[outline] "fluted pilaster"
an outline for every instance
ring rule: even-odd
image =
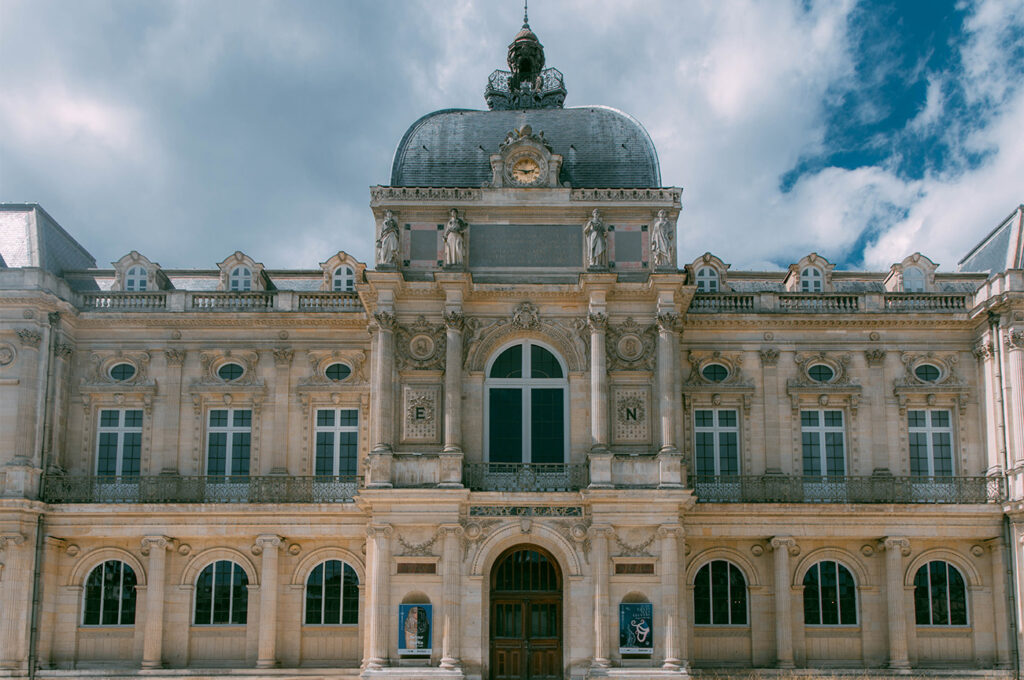
[[[443,540],[442,551],[443,549],[442,574],[443,584],[442,657],[440,663],[440,668],[452,670],[457,668],[461,665],[459,643],[460,618],[461,566],[461,551],[460,538],[463,527],[456,525],[442,525]]]
[[[904,606],[903,567],[903,558],[910,554],[910,543],[908,539],[900,537],[887,537],[884,541],[885,554],[887,614],[889,650],[889,667],[901,669],[909,667],[906,626],[906,616]]]
[[[792,611],[789,556],[799,554],[799,547],[792,537],[773,537],[770,544],[774,554],[774,587],[777,666],[781,668],[794,668],[794,662],[792,632]]]
[[[143,656],[141,664],[143,668],[158,668],[162,666],[163,624],[165,596],[164,590],[166,577],[166,551],[173,546],[173,540],[165,536],[158,535],[144,537],[141,542],[143,554],[148,553],[148,570],[146,592],[146,606],[143,633]]]
[[[276,535],[259,535],[256,540],[254,551],[262,555],[258,643],[257,666],[262,669],[277,666],[276,656],[278,593],[278,571],[279,553],[283,538]]]

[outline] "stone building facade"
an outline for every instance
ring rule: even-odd
[[[566,86],[526,24],[509,47],[509,71],[495,71],[487,86],[488,111],[440,111],[416,121],[398,146],[390,185],[370,188],[376,243],[373,269],[340,251],[311,270],[273,271],[239,251],[208,270],[167,270],[133,250],[105,270],[38,205],[3,204],[0,215],[0,677],[220,677],[229,667],[234,677],[671,678],[712,668],[860,668],[925,673],[984,668],[990,677],[1012,677],[1019,664],[1024,524],[1024,207],[1018,208],[949,274],[918,252],[879,272],[842,271],[814,252],[782,272],[735,271],[712,253],[676,258],[682,189],[662,187],[656,151],[638,121],[601,107],[563,108]]]

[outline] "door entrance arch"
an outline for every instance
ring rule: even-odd
[[[490,680],[557,680],[562,678],[562,575],[556,560],[545,549],[530,545],[519,545],[508,549],[495,561],[490,580]]]

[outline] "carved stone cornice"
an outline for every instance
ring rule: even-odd
[[[430,324],[422,314],[414,323],[408,326],[398,325],[395,330],[395,361],[398,369],[437,370],[443,369],[446,355],[447,338],[444,324]]]
[[[41,343],[42,336],[38,331],[27,328],[18,328],[16,332],[23,346],[29,347],[34,349],[38,349]]]
[[[392,201],[478,201],[482,199],[483,191],[478,188],[434,187],[408,187],[374,186],[370,188],[372,203],[378,203]]]
[[[791,556],[795,556],[799,555],[801,550],[795,539],[791,537],[778,537],[772,537],[769,543],[770,549],[774,551],[781,550],[786,550]]]
[[[600,201],[623,202],[666,202],[679,203],[681,196],[682,190],[674,188],[656,189],[597,189],[582,188],[570,190],[570,201]]]
[[[654,364],[656,331],[653,324],[642,326],[635,322],[632,317],[628,317],[623,324],[609,324],[607,328],[608,338],[606,345],[606,356],[609,370],[653,370]]]

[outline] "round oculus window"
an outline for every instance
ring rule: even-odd
[[[941,375],[941,371],[935,366],[931,364],[919,364],[914,370],[914,374],[920,381],[924,382],[933,383],[938,381]]]
[[[351,373],[351,369],[348,365],[341,363],[335,363],[328,366],[325,370],[325,374],[328,379],[335,381],[344,381]]]
[[[833,369],[827,365],[823,364],[815,364],[808,368],[807,372],[809,377],[816,382],[825,383],[829,382],[835,377],[835,373]]]
[[[119,382],[129,380],[136,375],[136,370],[135,366],[129,363],[117,363],[110,368],[109,373],[111,379]]]
[[[728,369],[724,365],[713,363],[705,366],[701,371],[702,377],[710,382],[718,383],[723,381],[728,377],[729,373]]]
[[[217,369],[217,376],[227,382],[233,381],[238,379],[244,374],[244,368],[240,365],[236,363],[225,363]]]

